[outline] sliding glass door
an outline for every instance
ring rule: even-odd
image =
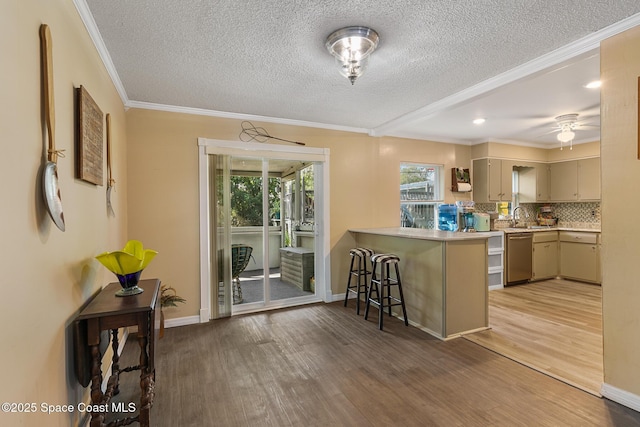
[[[216,295],[212,317],[223,317],[235,314],[317,301],[315,272],[316,250],[315,175],[320,167],[314,167],[313,162],[293,159],[270,158],[263,156],[217,154],[211,155],[208,162],[212,179],[209,194],[209,204],[212,227],[210,235],[213,273],[212,289]]]

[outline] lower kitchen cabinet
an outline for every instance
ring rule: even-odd
[[[597,283],[601,283],[599,233],[560,231],[559,234],[560,256],[560,276],[565,278]]]
[[[540,280],[558,277],[558,231],[552,231],[550,232],[539,232],[533,233],[533,269],[532,280]]]

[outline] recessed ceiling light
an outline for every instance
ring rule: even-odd
[[[474,120],[473,119],[473,123],[477,125],[479,125],[485,123],[486,119],[484,118],[478,118]]]
[[[599,88],[601,85],[601,81],[597,80],[591,82],[586,85],[585,86],[585,87],[590,89]]]

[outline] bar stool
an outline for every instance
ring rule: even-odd
[[[366,298],[367,294],[368,280],[368,276],[371,272],[367,267],[367,260],[374,254],[373,250],[366,248],[355,248],[350,250],[351,261],[350,266],[350,271],[345,295],[344,306],[346,307],[350,293],[356,293],[356,312],[359,316],[360,308],[360,299],[361,295]],[[355,284],[352,284],[352,279],[355,275]]]
[[[368,318],[369,309],[371,304],[375,304],[379,310],[379,329],[383,330],[383,316],[385,306],[388,310],[389,317],[392,313],[391,307],[401,305],[405,324],[408,327],[408,320],[403,295],[399,269],[398,265],[400,260],[398,256],[393,254],[376,254],[371,257],[372,267],[372,271],[371,282],[369,286],[364,318]],[[399,298],[391,295],[391,286],[397,286],[398,290]],[[395,279],[390,276],[390,267],[393,264],[395,268]],[[372,296],[374,289],[376,294],[374,299]],[[380,266],[379,271],[379,279],[377,273],[378,266]]]

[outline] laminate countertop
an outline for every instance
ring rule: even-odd
[[[397,227],[389,227],[387,228],[350,229],[349,232],[395,237],[446,242],[447,241],[472,240],[479,240],[486,239],[492,236],[500,235],[503,231],[475,232],[468,233],[466,232],[452,232],[429,229],[424,229]]]

